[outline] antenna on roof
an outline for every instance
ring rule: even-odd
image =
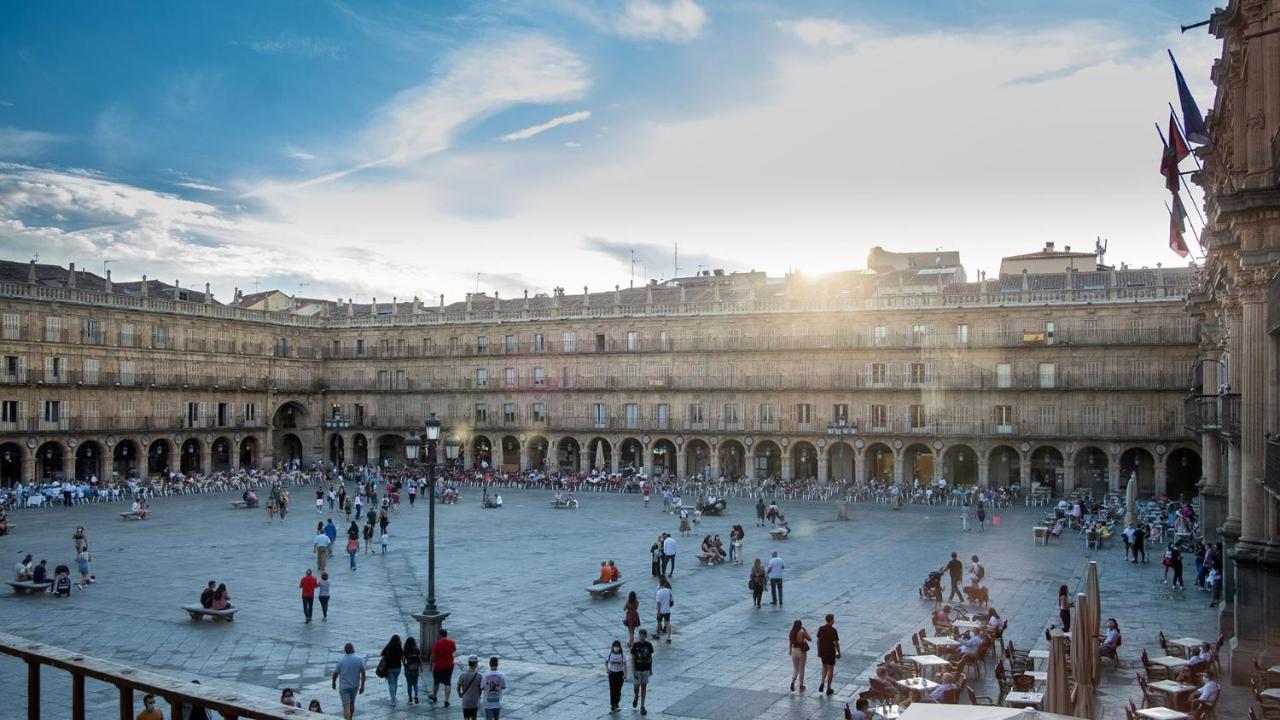
[[[634,289],[634,277],[636,261],[634,249],[629,252],[631,257],[630,266],[630,288]]]
[[[104,259],[103,262],[104,274],[103,272],[104,278],[108,273],[108,265],[114,261],[109,259]]]
[[[255,294],[259,292],[261,281],[260,277],[255,277],[254,286]]]
[[[1105,254],[1107,250],[1108,240],[1097,236],[1095,244],[1095,251],[1098,257],[1098,263],[1103,264]]]

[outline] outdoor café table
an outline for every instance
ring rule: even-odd
[[[1044,649],[1034,649],[1028,652],[1028,656],[1034,663],[1035,661],[1038,665],[1040,661],[1046,661],[1049,657],[1049,651]]]
[[[936,667],[943,667],[951,664],[946,659],[933,655],[919,655],[915,656],[905,656],[906,660],[915,664],[921,668],[922,674],[927,671],[931,674],[936,671]]]
[[[938,649],[956,649],[959,645],[959,641],[949,637],[937,636],[935,637],[927,637],[923,638],[923,643]]]
[[[1047,677],[1048,673],[1044,671],[1026,671],[1028,672],[1019,673],[1024,676],[1032,678],[1037,686],[1041,686],[1047,682]]]
[[[1161,666],[1171,670],[1176,670],[1186,665],[1188,661],[1184,658],[1180,658],[1175,656],[1164,656],[1150,659],[1151,664]]]
[[[1280,688],[1272,688],[1260,691],[1260,696],[1265,699],[1280,702]]]
[[[924,694],[929,692],[938,687],[938,683],[924,678],[908,678],[896,682],[897,686],[906,690],[918,698]]]
[[[1171,704],[1177,707],[1186,707],[1189,699],[1185,696],[1196,690],[1197,686],[1179,683],[1171,680],[1161,680],[1148,683],[1148,687],[1158,690],[1167,694],[1171,700]]]
[[[885,705],[872,708],[876,714],[876,717],[882,717],[886,720],[897,720],[901,717],[902,711],[901,706],[896,705]]]
[[[1150,720],[1185,720],[1190,717],[1184,712],[1174,710],[1164,707],[1156,707],[1137,710],[1137,715],[1142,718],[1146,718]]]
[[[1189,657],[1191,649],[1197,648],[1206,644],[1203,640],[1193,637],[1184,637],[1176,639],[1169,640],[1168,645],[1182,649],[1182,656]]]
[[[1008,693],[1005,698],[1005,706],[1011,708],[1040,707],[1043,701],[1043,693],[1035,692],[1024,692],[1014,691]]]
[[[986,627],[986,622],[967,620],[957,620],[952,623],[952,627],[962,630],[976,630]]]

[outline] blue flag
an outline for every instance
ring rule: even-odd
[[[1183,117],[1183,125],[1185,136],[1188,141],[1206,145],[1210,140],[1208,131],[1200,111],[1190,91],[1171,51],[1167,51],[1173,64]]]

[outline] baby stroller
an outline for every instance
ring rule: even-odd
[[[919,594],[922,599],[930,600],[940,604],[943,600],[943,589],[941,581],[943,571],[941,570],[931,571],[919,590]]]

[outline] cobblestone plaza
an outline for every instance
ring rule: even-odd
[[[1019,647],[1041,645],[1059,584],[1078,589],[1089,558],[1100,561],[1103,617],[1117,617],[1125,632],[1124,671],[1104,664],[1100,718],[1124,717],[1119,704],[1136,693],[1131,676],[1142,648],[1154,648],[1156,632],[1216,638],[1216,616],[1194,587],[1182,597],[1159,593],[1159,565],[1129,566],[1119,545],[1086,553],[1079,537],[1069,532],[1063,544],[1032,546],[1030,526],[1045,508],[1002,508],[1002,523],[982,533],[961,531],[959,507],[853,505],[851,522],[839,522],[832,503],[780,502],[795,532],[782,543],[768,540],[748,500],[733,498],[725,516],[708,518],[690,537],[678,537],[673,644],[659,644],[648,704],[652,714],[681,718],[838,718],[887,651],[927,624],[929,607],[916,593],[927,572],[942,565],[951,550],[983,558],[993,606],[1011,621],[1008,636]],[[358,653],[374,658],[391,633],[416,634],[412,613],[422,610],[426,580],[426,511],[422,502],[392,518],[388,555],[360,554],[355,573],[340,554],[330,565],[334,593],[328,622],[303,623],[297,580],[314,561],[308,551],[318,515],[304,501],[309,488],[297,488],[289,519],[268,524],[264,511],[230,510],[231,493],[160,498],[151,521],[121,522],[112,503],[20,511],[11,516],[17,531],[0,539],[0,549],[13,563],[29,552],[54,564],[70,561],[74,526],[86,525],[98,582],[68,599],[0,595],[0,630],[106,659],[155,670],[181,679],[212,678],[244,684],[244,694],[272,704],[283,687],[299,688],[303,704],[316,697],[330,714],[341,709],[328,677],[345,641],[354,643]],[[637,591],[646,628],[653,628],[648,548],[659,532],[678,529],[656,500],[646,510],[639,495],[585,494],[579,511],[550,510],[546,492],[509,490],[502,510],[481,511],[477,491],[468,487],[459,505],[438,507],[438,595],[460,655],[499,656],[512,684],[504,697],[504,717],[573,719],[609,716],[603,658],[612,639],[623,638],[622,597],[592,601],[583,590],[605,558],[620,564],[628,591]],[[844,649],[833,698],[816,694],[817,658],[809,658],[808,694],[788,693],[787,629],[799,617],[813,631],[827,612],[835,613]],[[752,609],[746,582],[750,560],[777,549],[786,563],[785,609]],[[371,674],[356,711],[359,717],[460,717],[459,707],[389,706],[386,685]],[[211,578],[226,584],[239,613],[232,624],[194,623],[181,611]],[[702,534],[727,535],[733,523],[745,526],[747,566],[700,567],[694,557]],[[49,717],[65,717],[68,676],[46,669],[44,700]],[[112,687],[88,683],[88,718],[119,717]],[[6,687],[22,687],[26,670],[18,660],[3,658],[0,673]],[[1243,709],[1243,691],[1226,690],[1219,718]],[[990,668],[978,684],[981,693],[995,695]],[[5,715],[20,715],[22,698]],[[618,717],[639,716],[627,706]]]

